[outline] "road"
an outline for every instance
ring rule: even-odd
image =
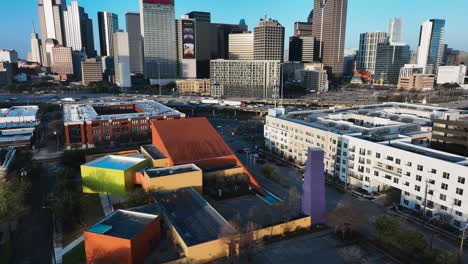
[[[34,264],[51,263],[53,246],[53,236],[52,217],[51,210],[43,207],[46,205],[47,195],[51,189],[55,181],[56,172],[58,168],[57,163],[41,163],[42,170],[39,176],[32,179],[32,191],[30,203],[31,209],[30,214],[19,223],[17,230],[17,234],[14,245],[15,249],[14,264]]]
[[[331,212],[339,206],[348,205],[361,211],[366,214],[370,222],[374,219],[379,216],[388,214],[387,208],[375,202],[365,199],[359,199],[345,194],[334,187],[326,185],[326,203],[327,211]],[[272,181],[263,177],[262,170],[262,165],[257,164],[248,158],[247,154],[236,154],[247,167],[250,171],[262,185],[267,187],[270,191],[284,199],[287,196],[288,190],[280,185],[272,182]],[[455,252],[459,249],[459,244],[451,239],[447,239],[440,236],[433,236],[432,231],[406,220],[400,220],[405,228],[415,229],[424,234],[429,242],[433,237],[433,247]],[[275,164],[266,160],[270,166],[274,167],[280,175],[289,179],[292,184],[300,190],[302,189],[302,173],[295,169],[288,167]],[[235,152],[248,148],[253,149],[255,144],[260,144],[260,142],[254,143],[246,137],[233,137],[225,133],[223,137]],[[371,224],[367,224],[363,231],[368,234],[373,233],[373,228]],[[464,262],[468,264],[468,255],[465,249],[464,256]]]

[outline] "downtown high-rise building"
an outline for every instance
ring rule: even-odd
[[[197,47],[199,42],[197,41],[198,37],[196,27],[197,24],[195,19],[190,19],[187,15],[183,15],[181,19],[176,19],[176,25],[177,61],[177,75],[179,78],[190,79],[196,79],[199,73],[198,70],[199,63],[197,61]]]
[[[420,34],[417,57],[417,62],[418,66],[423,67],[426,74],[436,74],[439,66],[440,66],[443,60],[444,52],[445,23],[445,20],[439,19],[431,19],[422,23]]]
[[[89,17],[87,13],[85,13],[84,8],[79,6],[77,1],[71,1],[70,5],[67,8],[63,13],[64,15],[64,19],[66,42],[66,46],[71,48],[75,51],[82,51],[86,53],[88,57],[94,57],[96,54],[94,46],[94,40],[92,20]]]
[[[311,62],[314,61],[314,47],[315,41],[314,37],[308,36],[292,36],[289,40],[289,61],[307,62]]]
[[[388,42],[387,32],[374,31],[376,32],[372,32],[362,33],[360,36],[359,49],[357,53],[357,70],[361,72],[365,71],[369,72],[373,74],[375,71],[375,66],[377,55],[377,50],[378,44]]]
[[[64,45],[66,44],[64,23],[63,12],[66,7],[66,4],[64,0],[38,0],[38,15],[40,27],[41,34],[41,38],[44,44],[53,42],[59,44]],[[43,58],[43,65],[47,67],[51,66],[51,62],[50,55],[51,49],[46,49],[45,44],[42,48]]]
[[[147,79],[172,79],[177,77],[177,58],[175,13],[174,0],[140,0],[140,13],[142,32],[144,47],[144,74]]]
[[[385,42],[377,44],[376,60],[375,64],[374,79],[380,81],[387,83],[397,84],[399,79],[400,71],[404,66],[410,62],[410,48],[407,44],[403,43],[389,42]]]
[[[54,46],[52,49],[51,55],[52,59],[52,63],[51,70],[54,73],[61,75],[71,75],[75,74],[73,64],[73,55],[72,48],[59,45]]]
[[[207,12],[193,11],[185,15],[190,19],[193,19],[195,22],[195,44],[197,78],[207,78],[209,77],[211,53],[211,47],[212,43],[211,38],[211,13]]]
[[[254,60],[254,34],[250,32],[244,32],[242,33],[237,33],[229,34],[229,59],[234,60]]]
[[[130,61],[130,54],[129,47],[128,32],[118,31],[113,34],[113,43],[115,75],[115,82],[118,86],[123,88],[127,88],[131,87]]]
[[[113,34],[118,31],[119,27],[118,20],[118,15],[110,12],[98,12],[98,23],[101,52],[101,56],[113,56]]]
[[[141,35],[141,31],[140,14],[137,12],[126,12],[126,27],[128,35],[129,40],[130,56],[130,72],[136,74],[144,74],[143,65],[143,43]]]
[[[278,60],[282,62],[284,59],[284,46],[285,28],[276,20],[270,19],[261,19],[258,26],[254,28],[254,60]]]
[[[403,41],[402,35],[403,29],[403,20],[400,18],[391,18],[389,24],[388,38],[390,43],[399,43]]]
[[[37,63],[42,64],[42,45],[41,41],[38,37],[38,35],[35,30],[34,26],[33,25],[33,30],[31,34],[31,55],[29,59],[28,60],[32,62],[36,62]]]
[[[315,0],[314,3],[312,33],[315,40],[315,55],[314,57],[323,63],[325,67],[332,76],[332,80],[341,78],[343,74],[344,49],[346,30],[348,0]]]

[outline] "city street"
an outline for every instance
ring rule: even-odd
[[[51,189],[55,181],[56,172],[58,169],[58,163],[41,163],[41,174],[32,179],[32,190],[30,202],[31,209],[30,214],[21,221],[18,226],[14,245],[15,253],[13,264],[22,264],[51,263],[53,248],[53,237],[52,216],[51,209],[47,207],[47,195]]]

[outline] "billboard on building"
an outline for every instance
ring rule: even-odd
[[[183,59],[194,59],[196,58],[195,49],[195,21],[193,20],[182,20],[182,32],[183,54]]]

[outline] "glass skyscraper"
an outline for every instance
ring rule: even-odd
[[[423,67],[426,74],[437,74],[438,67],[441,65],[443,59],[444,51],[445,24],[445,20],[437,19],[432,19],[423,23],[421,27],[420,37],[418,49],[418,56],[417,62],[418,66]]]

